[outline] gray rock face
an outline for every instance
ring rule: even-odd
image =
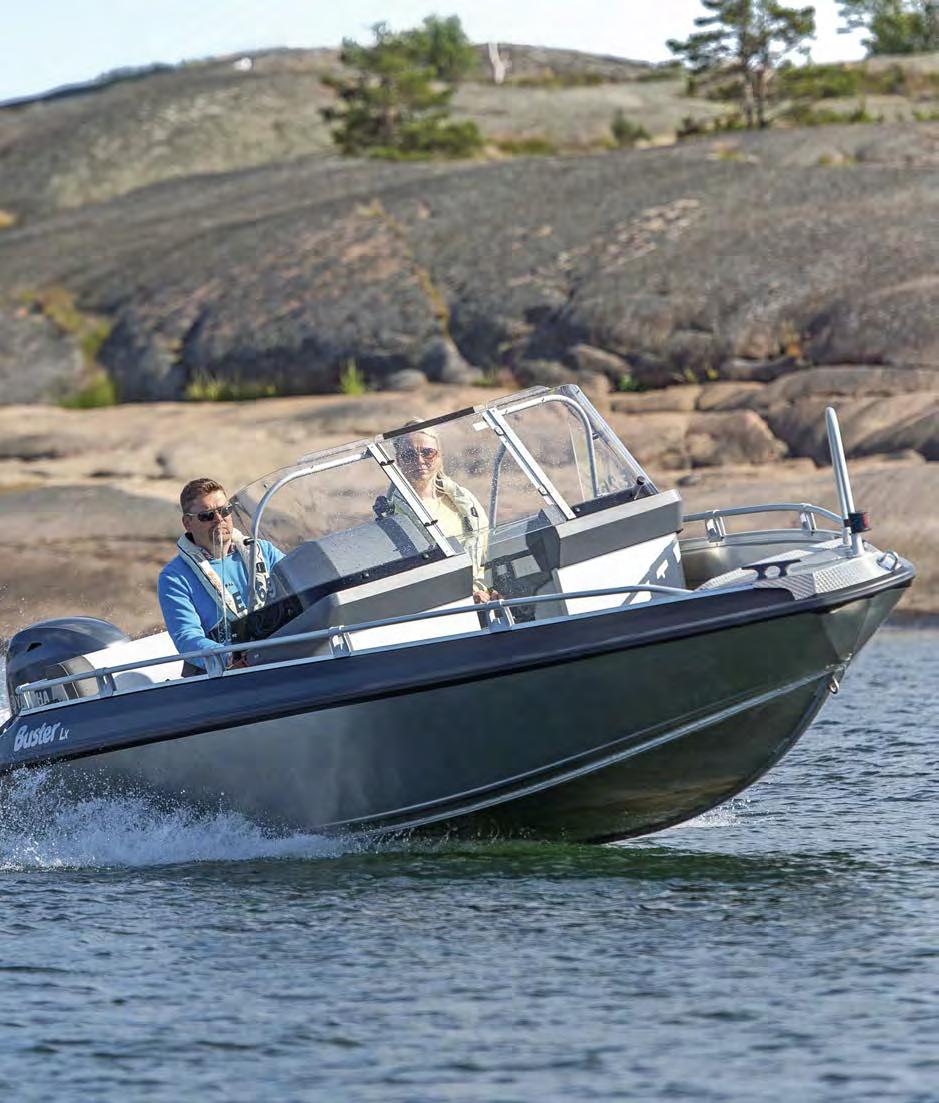
[[[410,392],[422,389],[428,381],[427,377],[423,372],[411,369],[407,369],[389,374],[384,381],[384,389],[392,391]]]
[[[0,402],[12,403],[55,402],[79,389],[83,375],[83,363],[81,353],[73,342],[57,333],[53,326],[41,315],[24,311],[10,312],[0,309]]]
[[[939,217],[939,123],[752,133],[734,139],[735,159],[727,160],[713,141],[573,158],[454,164],[366,163],[315,157],[234,173],[175,180],[4,232],[0,291],[65,282],[86,308],[108,315],[115,324],[101,357],[128,399],[175,398],[201,377],[289,394],[333,391],[350,358],[379,389],[397,372],[420,370],[433,380],[468,382],[463,364],[492,373],[510,369],[522,382],[590,371],[650,388],[717,380],[770,382],[816,364],[939,369],[939,312],[935,311],[939,234],[928,232]],[[835,170],[819,161],[835,142],[854,160]]]
[[[438,337],[429,343],[420,361],[420,369],[429,380],[440,383],[462,385],[472,384],[479,381],[482,373],[467,362],[450,338]]]

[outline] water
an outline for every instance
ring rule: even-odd
[[[939,633],[887,631],[875,639],[795,752],[744,798],[691,824],[640,842],[600,848],[551,845],[393,846],[372,852],[310,836],[274,841],[238,817],[188,818],[127,801],[36,809],[29,781],[6,786],[0,807],[0,1087],[4,1100],[251,1100],[408,1101],[688,1100],[939,1101],[939,821],[936,816],[939,710],[935,696]]]

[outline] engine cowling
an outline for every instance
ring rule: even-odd
[[[96,618],[75,616],[45,620],[29,626],[13,636],[7,649],[6,668],[7,693],[11,710],[15,715],[20,704],[15,692],[16,687],[27,683],[79,673],[93,669],[84,656],[113,644],[126,641],[130,638],[112,623]],[[48,702],[73,699],[96,691],[92,680],[55,687],[49,691]]]

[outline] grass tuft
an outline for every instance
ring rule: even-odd
[[[629,373],[624,373],[618,379],[616,388],[618,392],[633,393],[643,392],[646,388],[644,384],[637,380]]]
[[[359,368],[354,359],[349,359],[340,370],[339,381],[339,393],[348,396],[357,396],[364,395],[368,390],[368,383],[364,374]]]
[[[250,382],[223,379],[206,372],[200,372],[187,384],[184,394],[185,401],[198,402],[230,402],[251,401],[259,399],[277,397],[278,393],[276,386],[270,383]]]
[[[102,374],[92,379],[78,392],[61,400],[60,404],[63,408],[80,410],[115,406],[119,401],[116,387],[114,382],[108,375]]]
[[[495,143],[497,149],[501,152],[513,156],[550,156],[558,153],[557,147],[549,138],[538,136],[519,138],[507,138],[499,140]]]

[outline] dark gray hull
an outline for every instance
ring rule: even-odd
[[[707,618],[700,603],[585,618],[477,640],[451,641],[388,655],[367,655],[155,689],[134,705],[147,711],[139,737],[128,726],[138,723],[118,697],[54,710],[93,726],[96,749],[76,730],[50,772],[50,781],[75,793],[141,792],[238,811],[274,830],[380,833],[403,830],[597,840],[647,833],[698,815],[744,789],[782,757],[808,726],[846,666],[903,593],[901,581],[824,601],[794,602],[785,594],[730,594],[712,599]],[[185,708],[204,730],[182,736],[171,731],[185,720]],[[250,722],[244,722],[245,693],[256,703]]]

